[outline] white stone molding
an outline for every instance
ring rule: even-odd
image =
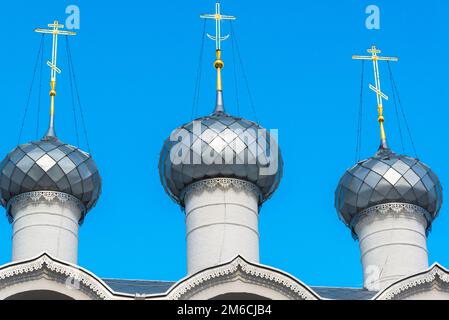
[[[434,264],[434,265],[424,272],[416,274],[398,281],[387,288],[375,296],[372,300],[401,300],[410,298],[422,292],[427,293],[431,292],[434,287],[439,291],[449,294],[449,271],[437,263]],[[431,297],[435,300],[439,298],[438,292]],[[446,300],[447,296],[445,296]]]
[[[12,245],[13,245],[12,256],[12,261],[21,261],[35,257],[43,252],[47,252],[51,256],[61,260],[76,264],[78,255],[78,238],[79,226],[84,218],[85,208],[81,201],[74,197],[65,193],[53,191],[34,191],[21,194],[11,199],[8,204],[8,213],[13,230]]]
[[[357,215],[351,222],[351,228],[354,228],[362,219],[376,215],[385,215],[394,214],[398,215],[402,214],[413,215],[418,215],[424,217],[429,224],[433,220],[430,214],[424,209],[416,205],[405,203],[387,203],[374,206],[366,209]]]
[[[167,299],[172,300],[188,300],[200,292],[241,278],[246,283],[273,290],[282,295],[284,299],[297,300],[319,300],[319,296],[311,289],[293,277],[281,271],[264,266],[255,264],[248,262],[242,257],[238,257],[228,263],[205,270],[182,280],[170,289],[167,295]],[[265,297],[270,299],[272,297]]]
[[[10,211],[11,207],[19,207],[27,205],[30,203],[38,205],[44,201],[48,203],[53,203],[57,202],[65,205],[68,204],[72,204],[76,206],[81,211],[82,217],[86,214],[86,209],[83,203],[77,198],[65,193],[54,191],[34,191],[32,192],[24,193],[17,196],[13,198],[8,202],[7,207],[7,211],[10,216]]]
[[[19,284],[27,283],[44,278],[50,281],[56,282],[71,290],[80,290],[86,296],[93,300],[109,300],[114,299],[114,295],[111,289],[103,282],[87,271],[83,269],[57,260],[44,253],[38,257],[30,260],[8,264],[0,268],[0,296],[5,296],[5,291],[9,292],[12,287]]]
[[[191,193],[195,193],[196,192],[200,193],[205,190],[214,190],[218,188],[225,190],[232,188],[237,191],[244,191],[248,192],[253,193],[260,202],[262,194],[260,190],[257,186],[252,183],[243,180],[230,178],[215,178],[211,179],[207,179],[196,182],[191,184],[182,191],[181,198],[184,202],[185,198]]]

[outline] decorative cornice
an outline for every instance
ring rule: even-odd
[[[241,256],[226,264],[209,269],[198,273],[178,283],[167,295],[167,299],[172,300],[185,300],[197,293],[208,288],[216,286],[236,278],[240,276],[244,277],[245,281],[275,290],[284,294],[294,300],[318,300],[319,298],[314,292],[305,285],[283,273],[279,271],[258,265],[252,264],[246,261]]]
[[[213,178],[199,181],[191,184],[185,188],[181,194],[181,198],[183,202],[187,196],[191,193],[197,193],[201,192],[205,190],[214,190],[218,188],[225,190],[233,189],[239,191],[244,191],[248,192],[253,193],[260,203],[262,199],[262,194],[260,189],[254,184],[243,180],[231,178]]]
[[[415,275],[409,277],[401,280],[393,284],[377,295],[372,300],[394,300],[401,297],[403,295],[408,291],[413,291],[418,288],[426,285],[433,284],[438,281],[440,281],[445,285],[448,292],[449,292],[449,271],[445,269],[438,264],[435,264],[428,270],[422,273]]]
[[[14,284],[30,281],[30,278],[37,277],[43,274],[50,276],[52,280],[57,281],[66,285],[71,284],[76,284],[76,290],[81,290],[90,297],[101,300],[109,300],[113,299],[113,294],[107,290],[105,285],[103,285],[100,281],[83,270],[57,261],[46,254],[44,254],[35,259],[22,262],[15,264],[9,264],[0,270],[0,291]]]
[[[366,209],[355,216],[352,220],[350,226],[353,231],[354,237],[358,237],[357,236],[354,231],[357,224],[362,220],[367,217],[378,215],[399,214],[413,215],[417,215],[425,218],[428,224],[427,228],[427,232],[430,232],[433,219],[429,212],[424,209],[423,208],[413,204],[403,203],[387,203],[374,206]]]
[[[11,213],[11,209],[14,207],[24,205],[31,203],[34,204],[38,204],[44,202],[51,203],[55,203],[55,202],[63,204],[71,203],[78,207],[81,212],[81,216],[84,217],[86,209],[83,203],[77,198],[71,195],[65,193],[54,191],[34,191],[32,192],[24,193],[17,196],[11,199],[7,204],[6,208],[10,219],[12,218]]]

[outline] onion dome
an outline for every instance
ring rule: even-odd
[[[267,200],[276,190],[282,178],[283,163],[280,151],[277,155],[271,151],[278,147],[268,133],[255,123],[244,119],[231,116],[223,112],[219,111],[209,116],[197,119],[176,129],[172,137],[166,140],[160,155],[159,170],[162,184],[166,191],[175,202],[183,205],[183,192],[188,185],[201,180],[215,178],[232,178],[244,180],[252,183],[260,189],[261,198],[259,200],[260,204]],[[172,155],[178,156],[187,161],[172,161]],[[270,166],[274,168],[274,172],[265,173]],[[264,134],[257,134],[264,131]]]
[[[55,21],[48,25],[51,29],[35,29],[36,33],[51,34],[53,38],[52,51],[52,60],[47,64],[51,67],[50,92],[50,115],[48,131],[40,141],[20,145],[10,152],[0,164],[0,203],[9,210],[8,203],[15,197],[25,193],[40,191],[51,191],[63,193],[70,195],[79,200],[84,206],[81,221],[87,212],[95,206],[101,193],[101,179],[96,164],[90,155],[75,147],[61,142],[56,136],[54,123],[55,117],[56,77],[60,70],[57,66],[57,39],[59,35],[72,36],[77,34],[71,31],[61,30],[64,26]]]
[[[10,152],[0,164],[0,184],[1,202],[6,208],[8,203],[14,197],[24,193],[35,191],[55,191],[68,194],[78,199],[84,204],[86,213],[96,204],[101,192],[101,179],[96,164],[90,155],[73,146],[64,143],[52,136],[46,136],[42,140],[20,145]]]
[[[374,209],[382,209],[382,205],[401,206],[407,205],[425,217],[427,221],[427,231],[429,231],[434,220],[438,215],[442,205],[442,187],[436,174],[426,165],[417,159],[404,155],[395,154],[388,146],[384,123],[385,119],[383,113],[383,100],[388,98],[381,90],[378,61],[398,61],[398,58],[377,56],[382,52],[373,45],[368,51],[372,56],[353,56],[353,59],[362,60],[369,60],[373,61],[375,86],[370,85],[370,89],[376,93],[377,100],[378,120],[380,128],[380,147],[375,156],[360,162],[346,172],[341,179],[335,193],[335,205],[341,219],[354,231],[354,227],[362,216]]]
[[[437,176],[428,166],[416,159],[403,155],[399,155],[388,149],[381,148],[375,156],[360,162],[346,172],[341,179],[336,191],[336,207],[342,220],[352,228],[357,220],[358,215],[368,209],[382,204],[391,203],[411,204],[423,209],[428,222],[429,227],[440,211],[442,204],[442,187]]]
[[[165,142],[160,155],[159,170],[162,185],[167,193],[174,201],[183,206],[186,188],[193,183],[204,180],[216,178],[231,178],[245,181],[253,184],[258,190],[260,205],[269,198],[276,190],[281,180],[283,171],[283,161],[276,141],[268,132],[253,122],[227,114],[224,107],[222,85],[222,71],[224,64],[221,58],[221,42],[228,39],[230,35],[222,36],[220,25],[223,20],[235,20],[233,16],[222,15],[220,11],[220,3],[216,3],[216,14],[201,15],[202,18],[216,20],[216,36],[208,36],[216,42],[216,58],[214,65],[217,72],[216,104],[214,112],[209,116],[200,118],[177,128]]]

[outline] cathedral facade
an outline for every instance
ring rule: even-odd
[[[43,299],[48,300],[353,300],[374,300],[449,299],[449,270],[438,264],[428,265],[427,236],[442,207],[442,187],[437,176],[427,165],[412,157],[396,153],[389,147],[384,126],[383,101],[387,98],[382,91],[378,63],[384,61],[395,61],[396,58],[382,57],[375,45],[368,50],[369,56],[353,56],[357,59],[373,62],[375,85],[370,87],[376,95],[380,133],[380,146],[371,158],[359,162],[345,172],[336,188],[335,205],[339,217],[359,244],[364,281],[364,288],[324,287],[311,287],[294,276],[276,268],[262,264],[259,259],[259,208],[274,195],[282,180],[284,164],[275,133],[264,129],[257,123],[227,113],[222,84],[222,43],[230,36],[221,34],[221,21],[236,18],[222,14],[218,2],[215,13],[200,16],[215,21],[216,33],[208,36],[216,43],[216,101],[211,114],[177,127],[163,144],[160,155],[159,168],[161,183],[167,194],[185,214],[187,259],[187,275],[177,282],[159,281],[139,281],[119,279],[102,279],[77,264],[79,228],[100,199],[102,186],[100,171],[90,154],[63,142],[57,137],[54,115],[56,94],[58,37],[75,35],[56,21],[46,29],[35,29],[40,33],[50,34],[53,38],[52,60],[48,64],[51,70],[50,107],[49,128],[42,139],[18,146],[8,154],[0,164],[0,200],[12,225],[12,262],[0,267],[0,299],[17,300]]]

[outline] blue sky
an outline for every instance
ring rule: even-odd
[[[334,191],[344,170],[354,164],[360,88],[360,62],[351,61],[352,54],[364,54],[372,44],[377,44],[384,54],[401,57],[393,69],[420,159],[432,167],[444,185],[449,179],[449,148],[447,126],[449,93],[446,76],[449,71],[447,52],[449,48],[447,17],[449,4],[442,0],[430,0],[425,2],[365,0],[321,1],[268,0],[250,1],[222,0],[223,12],[238,16],[235,28],[258,119],[265,128],[278,128],[285,165],[284,178],[277,193],[262,209],[260,217],[261,262],[285,270],[310,285],[362,286],[362,276],[358,246],[347,229],[338,219],[334,207]],[[96,208],[90,212],[80,232],[79,264],[102,277],[142,279],[178,280],[186,274],[185,231],[183,214],[164,192],[159,180],[157,165],[163,141],[175,127],[191,120],[192,105],[202,30],[199,14],[214,11],[214,0],[190,1],[79,1],[44,0],[36,2],[23,1],[2,2],[0,25],[3,40],[0,52],[0,102],[2,113],[0,155],[4,155],[16,146],[40,38],[33,30],[57,19],[64,22],[66,5],[77,4],[81,11],[81,28],[78,36],[70,40],[92,151],[103,178],[103,194]],[[257,118],[251,108],[241,72],[237,73],[240,108],[236,107],[231,41],[223,44],[225,101],[228,112],[252,119]],[[56,126],[59,138],[68,143],[76,144],[65,51],[62,44],[60,59],[63,74],[59,77]],[[449,266],[448,244],[449,214],[444,206],[429,238],[430,261]],[[214,103],[214,43],[206,41],[198,116],[211,113]],[[379,143],[375,99],[371,92],[365,91],[362,156],[368,157],[374,154]],[[385,103],[386,129],[392,149],[402,152],[393,103]],[[0,263],[10,262],[11,253],[11,228],[6,218],[0,219]],[[38,100],[35,87],[21,143],[35,139]],[[365,8],[373,3],[381,8],[381,30],[365,29]],[[45,68],[40,119],[40,128],[47,126],[47,95],[49,71]],[[385,64],[381,68],[385,92],[391,95],[387,69]],[[365,89],[372,80],[371,68],[367,68]],[[50,59],[49,38],[44,57]],[[405,152],[413,154],[408,143]],[[80,147],[87,149],[83,139]],[[212,22],[207,30],[213,32]]]

